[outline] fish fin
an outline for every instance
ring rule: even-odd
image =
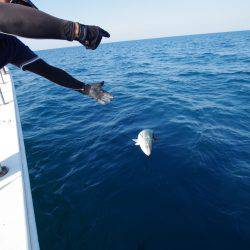
[[[139,139],[132,139],[135,143],[135,145],[139,145],[138,140]]]

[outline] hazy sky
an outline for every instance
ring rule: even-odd
[[[58,17],[87,24],[93,24],[98,25],[106,29],[111,33],[111,38],[106,41],[118,41],[138,39],[179,35],[229,31],[246,30],[250,30],[250,0],[208,0],[204,1],[200,0],[129,0],[94,0],[90,1],[78,0],[34,0],[33,2],[42,10]],[[44,49],[58,47],[71,46],[75,43],[47,40],[26,40],[25,38],[24,42],[34,49]]]

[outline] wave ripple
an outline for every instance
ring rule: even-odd
[[[95,52],[86,51],[80,47],[43,51],[38,53],[50,63],[65,69],[80,79],[87,82],[105,80],[107,89],[114,93],[115,99],[112,104],[103,107],[72,91],[58,87],[39,77],[13,69],[20,109],[31,179],[41,249],[125,250],[130,249],[160,250],[171,249],[249,249],[250,241],[250,80],[250,31],[243,32],[190,36],[108,44],[104,44]],[[152,157],[147,159],[131,141],[140,130],[145,128],[153,128],[160,139],[155,144]]]

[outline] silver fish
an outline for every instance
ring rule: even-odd
[[[135,143],[135,145],[139,145],[140,146],[142,151],[148,156],[150,156],[151,155],[153,142],[155,141],[155,139],[154,135],[153,130],[147,129],[140,132],[137,139],[133,139],[133,140]]]

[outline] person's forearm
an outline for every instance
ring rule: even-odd
[[[41,59],[39,59],[33,63],[24,67],[24,69],[39,75],[55,83],[64,87],[65,87],[80,91],[80,92],[84,90],[84,83],[74,78],[66,72],[64,70],[51,66]]]
[[[0,31],[5,33],[30,38],[56,39],[73,41],[75,39],[76,25],[75,23],[57,18],[35,9],[19,5],[4,3],[0,3]]]

